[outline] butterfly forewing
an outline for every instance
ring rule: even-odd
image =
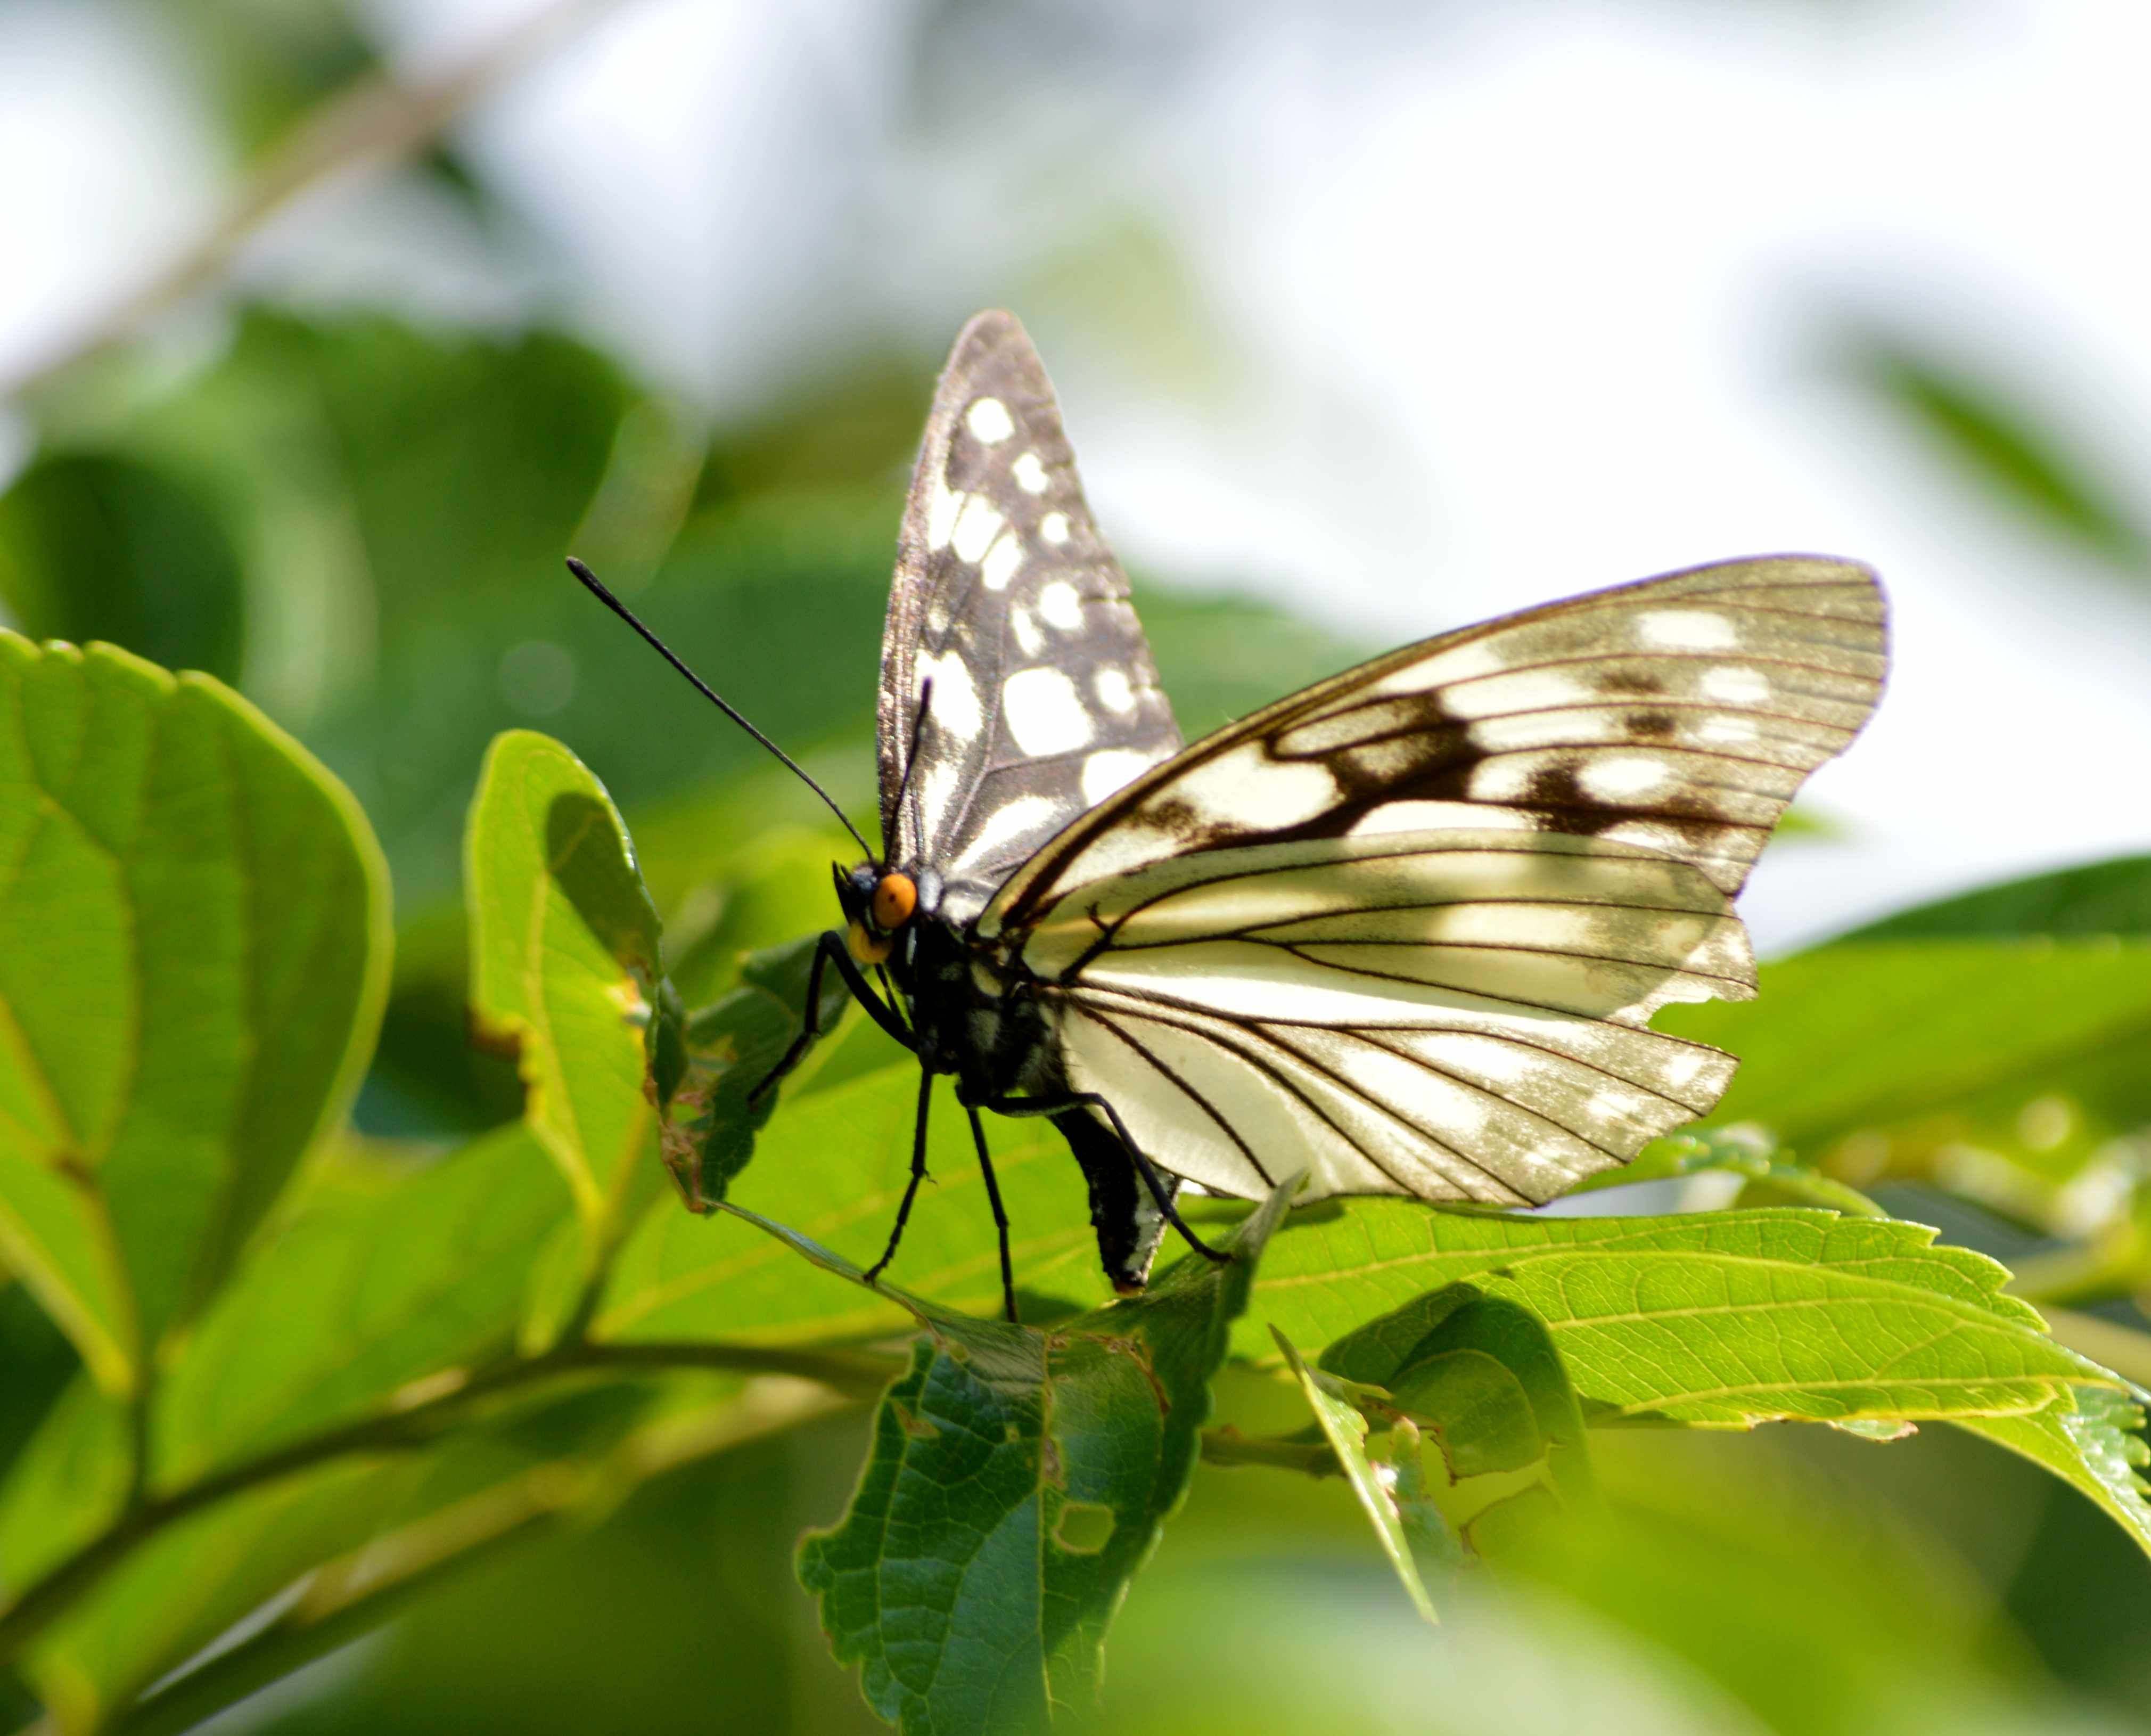
[[[1309,1196],[1374,1191],[1506,1203],[1545,1200],[1713,1106],[1732,1076],[1730,1057],[1648,1030],[1649,1015],[1665,1002],[1752,995],[1753,959],[1729,899],[1801,779],[1850,740],[1878,698],[1885,659],[1882,598],[1870,573],[1850,563],[1787,556],[1707,568],[1559,603],[1404,649],[1293,696],[1183,751],[1072,825],[1012,877],[979,923],[1059,1000],[1064,1063],[1072,1084],[1109,1096],[1153,1159],[1212,1188],[1252,1196],[1298,1167],[1310,1171]]]
[[[1047,376],[1020,323],[1006,313],[977,316],[959,337],[937,388],[904,518],[883,652],[878,730],[883,839],[894,863],[933,870],[941,880],[940,913],[957,922],[975,914],[1013,868],[1078,815],[1177,749],[1180,740],[1116,561],[1091,519]]]
[[[1792,556],[1722,564],[1571,599],[1405,647],[1291,696],[1202,740],[1072,825],[1011,877],[985,919],[986,929],[1022,927],[1073,888],[1170,858],[1248,841],[1362,836],[1454,826],[1554,832],[1641,845],[1695,867],[1732,895],[1803,777],[1849,743],[1876,702],[1885,663],[1883,602],[1872,573],[1853,562]]]

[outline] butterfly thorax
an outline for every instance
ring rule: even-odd
[[[976,1101],[1005,1097],[1015,1092],[1035,1093],[1053,1088],[1053,1009],[1031,974],[965,928],[930,917],[914,921],[892,960],[892,970],[909,1005],[922,1060],[933,1070],[958,1076],[964,1096]]]
[[[908,1008],[919,1058],[929,1071],[957,1076],[968,1100],[976,1102],[1058,1088],[1051,1015],[1035,976],[1006,949],[979,937],[973,925],[942,913],[942,877],[929,864],[894,867],[870,860],[833,873],[838,899],[848,922],[850,951],[860,964],[887,969]]]

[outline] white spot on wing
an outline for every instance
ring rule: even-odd
[[[1248,741],[1187,772],[1172,785],[1172,793],[1188,802],[1201,818],[1221,822],[1251,831],[1273,830],[1310,820],[1335,804],[1340,792],[1334,776],[1319,763],[1270,762],[1259,741]]]
[[[1128,749],[1107,749],[1091,753],[1085,761],[1081,775],[1081,786],[1086,802],[1094,807],[1146,770],[1153,762],[1148,754]]]
[[[1011,734],[1024,753],[1036,756],[1053,754],[1082,747],[1093,737],[1092,722],[1070,677],[1057,669],[1035,666],[1010,676],[1003,686],[1004,715]]]
[[[966,415],[966,423],[973,436],[984,444],[995,444],[1009,437],[1014,431],[1014,423],[1006,407],[999,398],[982,396],[970,405]]]
[[[1011,529],[993,544],[980,566],[982,580],[989,590],[998,591],[1004,590],[1023,564],[1025,552],[1020,538]]]
[[[1737,745],[1751,743],[1759,739],[1760,733],[1758,725],[1751,719],[1744,716],[1723,714],[1709,716],[1697,731],[1698,737],[1703,741],[1721,745]]]
[[[1110,711],[1124,716],[1134,711],[1136,703],[1131,686],[1126,675],[1119,668],[1106,667],[1098,671],[1093,679],[1094,688],[1101,702]]]
[[[1454,716],[1474,719],[1514,715],[1587,703],[1597,697],[1594,690],[1566,671],[1526,668],[1469,678],[1443,691],[1442,705]]]
[[[1065,514],[1054,511],[1045,515],[1040,524],[1040,535],[1049,544],[1056,546],[1065,544],[1070,537],[1070,522]]]
[[[1003,517],[982,495],[974,494],[964,497],[962,508],[956,516],[949,538],[955,555],[967,563],[977,564],[1002,527]]]
[[[1045,642],[1045,635],[1028,610],[1020,605],[1014,605],[1010,610],[1009,618],[1012,631],[1018,645],[1026,655],[1036,656],[1043,650]]]
[[[1646,612],[1637,619],[1637,632],[1642,643],[1668,650],[1728,650],[1738,646],[1739,636],[1733,621],[1723,615],[1694,610],[1667,610]]]
[[[1668,767],[1656,759],[1641,756],[1624,757],[1591,757],[1579,767],[1578,780],[1588,793],[1605,801],[1621,802],[1641,797],[1663,786],[1671,777]]]
[[[1003,805],[993,811],[954,864],[959,870],[989,859],[1000,853],[1009,843],[1055,821],[1061,812],[1060,804],[1045,796],[1029,795]]]
[[[947,544],[958,516],[967,499],[964,493],[949,488],[944,478],[936,477],[929,499],[927,516],[927,539],[930,549],[937,549]]]
[[[1466,643],[1404,665],[1362,690],[1366,697],[1422,691],[1446,684],[1501,672],[1511,665],[1482,640]]]
[[[1531,816],[1505,807],[1481,807],[1463,802],[1399,801],[1375,806],[1353,825],[1349,834],[1354,838],[1450,828],[1532,830],[1535,823]]]
[[[1759,704],[1770,696],[1770,685],[1767,677],[1759,671],[1736,665],[1711,668],[1702,676],[1700,686],[1708,696],[1724,702],[1738,704]]]
[[[921,688],[931,681],[930,714],[936,726],[965,741],[976,738],[984,720],[977,690],[969,671],[959,655],[952,652],[939,658],[921,650],[915,658],[915,683]]]
[[[1050,479],[1042,462],[1035,452],[1027,451],[1017,458],[1011,467],[1011,475],[1020,488],[1034,495],[1043,493],[1048,488]]]
[[[1063,580],[1056,580],[1042,588],[1038,599],[1040,612],[1049,624],[1064,631],[1076,631],[1082,624],[1081,599],[1073,585]]]
[[[938,833],[945,823],[950,802],[959,786],[961,767],[954,760],[944,760],[929,767],[919,782],[923,830],[929,837]]]
[[[1535,769],[1531,763],[1516,757],[1506,757],[1487,760],[1472,769],[1469,782],[1469,794],[1475,802],[1507,803],[1521,800],[1526,795]]]

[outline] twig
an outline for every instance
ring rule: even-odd
[[[713,1343],[600,1344],[574,1342],[540,1356],[481,1372],[459,1386],[398,1412],[376,1415],[277,1449],[126,1509],[105,1531],[31,1585],[0,1617],[0,1665],[12,1661],[35,1636],[144,1542],[174,1524],[222,1500],[347,1455],[411,1450],[432,1442],[457,1413],[479,1400],[542,1381],[587,1373],[696,1368],[761,1374],[787,1374],[814,1381],[853,1399],[877,1393],[903,1365],[899,1359],[864,1352],[779,1349]]]
[[[217,220],[137,288],[0,384],[0,399],[30,391],[133,334],[152,317],[220,278],[240,246],[266,220],[314,185],[343,170],[386,167],[416,154],[473,102],[540,52],[621,0],[555,0],[448,68],[423,80],[407,84],[385,72],[364,73],[303,116],[249,175]]]
[[[1248,1437],[1230,1425],[1204,1431],[1200,1440],[1202,1462],[1223,1465],[1262,1465],[1298,1471],[1317,1477],[1344,1475],[1333,1449],[1325,1441],[1301,1440],[1290,1437]]]
[[[620,1475],[639,1484],[671,1469],[829,1414],[847,1401],[821,1386],[771,1377],[755,1381],[739,1399],[717,1412],[645,1427],[602,1457],[589,1478],[564,1477],[545,1465],[380,1539],[323,1567],[285,1613],[240,1644],[210,1657],[120,1714],[111,1727],[114,1736],[177,1736],[251,1693],[380,1625],[432,1588],[444,1575],[567,1521]]]

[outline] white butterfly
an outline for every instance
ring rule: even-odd
[[[883,646],[878,734],[884,848],[837,879],[849,929],[822,937],[808,1014],[827,964],[923,1065],[914,1176],[882,1265],[893,1254],[921,1175],[932,1076],[952,1073],[967,1111],[1051,1116],[1086,1172],[1103,1262],[1118,1287],[1141,1287],[1181,1179],[1250,1198],[1303,1169],[1303,1201],[1365,1192],[1506,1205],[1544,1202],[1715,1105],[1734,1070],[1732,1056],[1647,1028],[1667,1002],[1754,995],[1754,963],[1732,899],[1801,780],[1852,741],[1878,701],[1886,666],[1885,602],[1874,574],[1855,562],[1792,554],[1723,563],[1563,600],[1393,650],[1182,748],[1118,565],[1091,519],[1044,368],[1014,317],[989,311],[967,326],[939,382],[905,517]]]

